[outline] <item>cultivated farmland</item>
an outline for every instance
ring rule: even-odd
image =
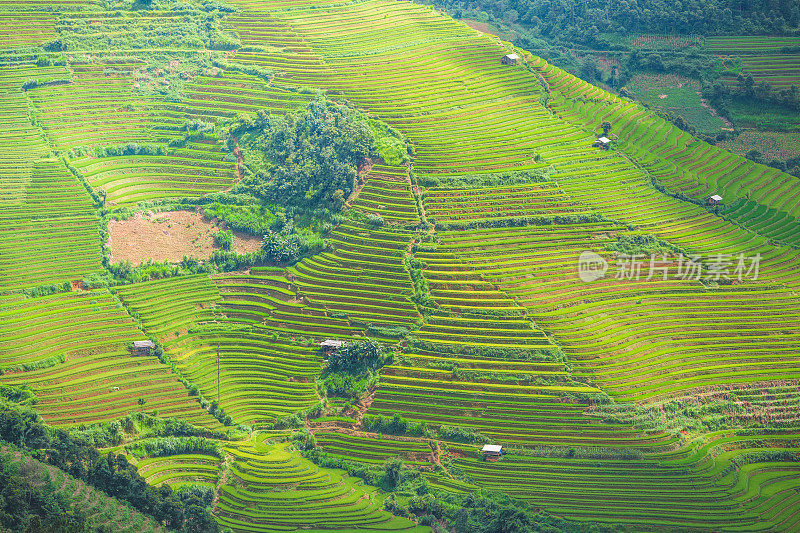
[[[0,26],[30,19],[33,29],[8,36],[0,62],[0,395],[2,411],[42,422],[125,458],[159,494],[194,500],[214,531],[434,531],[470,531],[470,520],[516,512],[549,527],[578,531],[796,531],[800,525],[800,256],[798,178],[699,140],[638,103],[587,83],[522,49],[471,28],[427,6],[401,1],[238,0],[231,3],[157,1],[148,6],[26,2],[20,10],[0,2]],[[242,254],[222,235],[200,255],[162,263],[118,262],[108,244],[108,225],[180,209],[200,211],[213,203],[220,219],[208,223],[239,229],[265,245]],[[120,523],[130,531],[168,530],[166,523],[105,499],[54,468],[48,478],[99,524]],[[326,175],[353,171],[352,193],[338,189],[329,203],[290,205],[289,196],[310,202],[319,193],[306,175]],[[654,49],[702,46],[723,53],[741,40],[634,37]],[[333,131],[372,139],[351,169],[339,163]],[[323,165],[303,158],[308,131],[328,140]],[[746,39],[753,70],[758,58],[795,44]],[[605,277],[586,280],[582,253],[608,268]],[[238,132],[258,127],[263,134],[253,147]],[[36,449],[29,438],[8,432],[12,445]],[[143,238],[139,257],[163,257]],[[789,63],[762,76],[792,77]],[[506,452],[495,458],[485,444],[502,445]],[[515,52],[518,64],[500,63]],[[697,277],[685,275],[689,258]]]

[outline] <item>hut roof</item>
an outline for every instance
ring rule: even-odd
[[[151,340],[138,340],[133,343],[135,348],[154,348],[155,346],[154,342]]]
[[[328,339],[320,343],[320,347],[325,347],[338,348],[344,345],[345,343],[344,341],[331,339]]]

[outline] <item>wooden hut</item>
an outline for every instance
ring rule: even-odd
[[[511,53],[513,54],[508,54],[504,56],[501,60],[501,63],[505,65],[518,65],[520,61],[520,57],[515,53]]]
[[[599,138],[593,143],[593,146],[598,147],[602,149],[608,149],[612,140],[607,137],[603,136]]]
[[[150,340],[139,340],[133,342],[133,355],[138,356],[150,356],[155,346],[154,342]]]
[[[503,446],[499,445],[485,444],[481,451],[485,459],[494,461],[499,460],[504,453]]]
[[[332,353],[335,350],[343,346],[345,343],[344,341],[332,339],[327,339],[319,344],[319,345],[325,355]]]

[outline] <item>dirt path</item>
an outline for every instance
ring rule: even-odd
[[[230,473],[230,467],[233,460],[230,454],[226,453],[225,458],[220,466],[221,472],[216,486],[215,487],[213,499],[211,503],[211,507],[216,514],[220,490],[222,486],[227,484]]]
[[[345,207],[347,208],[351,207],[352,203],[359,195],[367,181],[367,177],[373,165],[379,162],[368,159],[367,158],[358,171],[358,178],[354,187],[350,195],[345,202]]]
[[[434,464],[440,466],[450,479],[455,480],[449,471],[441,462],[442,451],[440,445],[439,440],[435,441],[436,445],[436,449],[433,455]]]

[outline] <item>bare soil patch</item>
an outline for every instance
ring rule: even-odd
[[[515,36],[514,32],[509,33],[501,31],[494,26],[488,23],[482,22],[472,19],[461,19],[459,20],[472,28],[482,33],[496,36],[502,39],[511,41]]]
[[[213,234],[225,228],[224,222],[204,217],[202,213],[197,211],[172,211],[168,212],[138,214],[124,221],[110,221],[108,228],[112,262],[129,261],[133,264],[139,264],[148,260],[178,262],[185,256],[203,259],[210,257],[213,251],[221,249],[213,242]],[[233,250],[239,253],[246,253],[256,251],[260,248],[262,238],[234,231]]]

